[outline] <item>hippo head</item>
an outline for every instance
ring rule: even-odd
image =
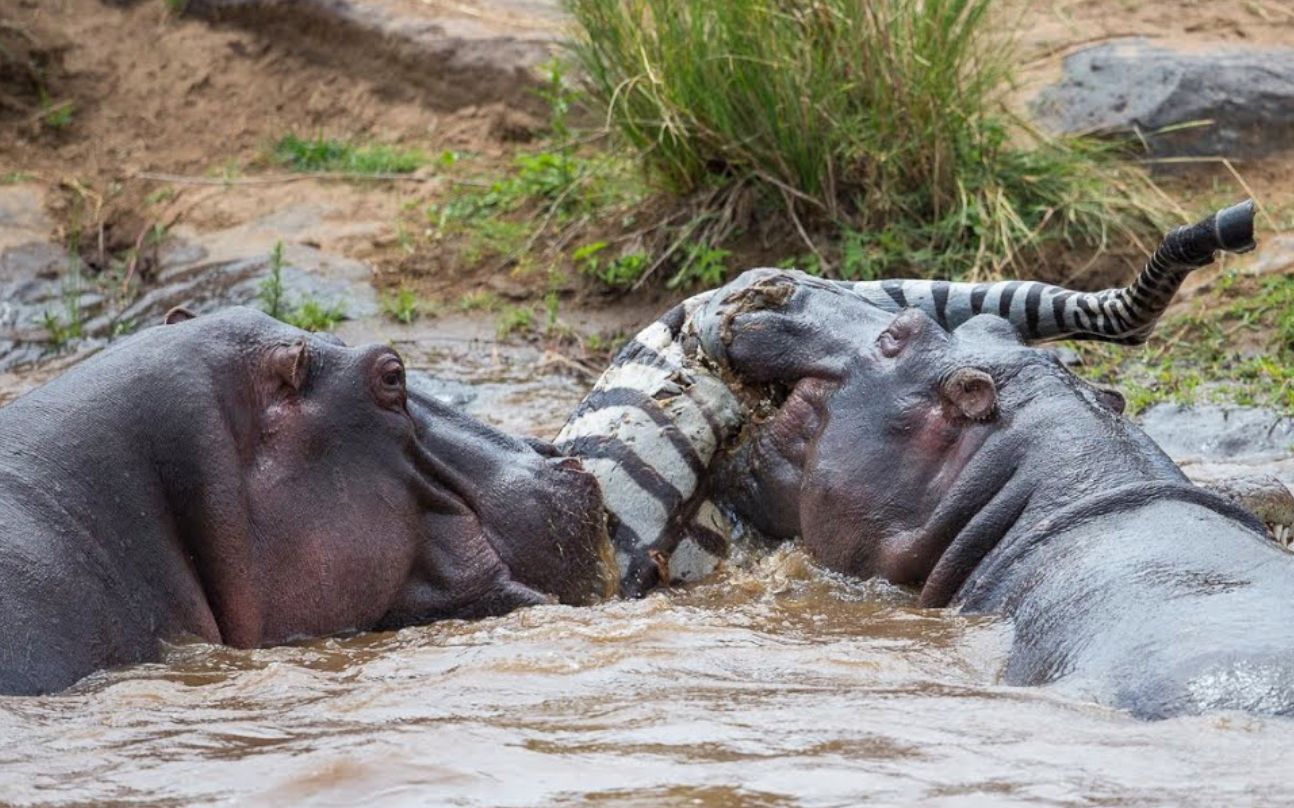
[[[605,571],[606,527],[596,482],[575,461],[496,431],[406,387],[403,359],[387,345],[347,347],[334,337],[304,333],[248,308],[194,318],[175,313],[136,350],[165,355],[173,378],[151,379],[154,395],[167,397],[166,417],[180,420],[156,429],[179,539],[193,560],[225,643],[245,646],[357,628],[390,627],[443,618],[499,614],[521,606],[549,602],[584,603],[602,595],[613,582]]]
[[[761,270],[748,273],[712,305],[703,336],[707,350],[742,381],[763,389],[768,406],[716,474],[719,495],[756,529],[779,539],[799,535],[815,558],[836,571],[921,587],[923,604],[946,605],[974,567],[1032,507],[1056,504],[1092,486],[1136,479],[1138,474],[1181,475],[1151,441],[1122,417],[1122,397],[1077,379],[1051,352],[1024,347],[1006,319],[976,316],[952,333],[915,308],[891,315],[835,285],[796,274]]]
[[[1123,400],[1116,392],[1094,387],[1069,372],[1054,353],[1022,346],[1009,322],[994,316],[975,317],[951,334],[926,315],[911,308],[897,315],[868,343],[860,345],[829,385],[820,405],[821,418],[804,465],[799,516],[803,538],[813,554],[834,569],[865,577],[880,576],[896,583],[920,586],[922,604],[939,607],[951,601],[974,568],[1014,527],[1095,487],[1136,479],[1150,469],[1176,475],[1171,463],[1144,435],[1122,418]]]

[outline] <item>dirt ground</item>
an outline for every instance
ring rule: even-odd
[[[224,229],[303,203],[319,207],[325,227],[315,228],[317,246],[372,263],[390,287],[401,283],[403,268],[420,267],[419,289],[447,300],[478,287],[515,297],[541,293],[544,280],[501,278],[485,267],[437,269],[436,255],[410,256],[407,215],[444,191],[446,179],[430,166],[403,180],[359,183],[300,178],[279,182],[282,170],[266,163],[267,145],[288,132],[408,145],[435,154],[443,150],[471,153],[480,165],[506,165],[525,138],[544,125],[533,92],[520,81],[511,87],[491,71],[453,73],[452,91],[374,54],[371,45],[280,25],[240,26],[178,16],[161,0],[104,3],[99,0],[8,0],[0,10],[0,39],[13,45],[22,30],[28,62],[39,63],[47,93],[42,99],[17,76],[0,75],[13,91],[0,96],[0,180],[31,182],[41,186],[60,242],[76,232],[109,253],[131,247],[152,226]],[[1294,7],[1283,0],[1220,4],[1206,0],[1039,0],[1028,5],[1020,19],[1021,95],[1057,75],[1061,58],[1081,46],[1112,37],[1145,36],[1176,43],[1214,43],[1294,46]],[[1269,230],[1285,226],[1280,213],[1294,204],[1294,155],[1262,163],[1193,165],[1164,181],[1187,215],[1198,215],[1218,202],[1255,192],[1270,216],[1261,223]],[[553,38],[562,25],[552,3],[533,1],[454,3],[412,0],[374,0],[409,14],[440,15],[448,8],[469,9],[464,24]],[[71,112],[63,126],[47,125],[46,113],[65,107]],[[656,290],[632,306],[656,305],[668,296]]]

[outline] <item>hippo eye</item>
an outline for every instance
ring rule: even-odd
[[[405,403],[405,371],[402,363],[397,357],[387,356],[377,367],[377,388],[376,393],[380,404],[386,407],[397,409],[403,408]]]

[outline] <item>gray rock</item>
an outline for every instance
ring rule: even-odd
[[[235,305],[258,305],[262,285],[271,272],[268,251],[247,257],[229,257],[198,242],[174,243],[163,252],[160,272],[134,300],[119,298],[117,283],[82,275],[75,260],[57,246],[39,241],[0,252],[0,372],[29,364],[65,350],[86,350],[141,326],[159,323],[169,309],[182,305],[198,313]],[[281,274],[284,303],[293,308],[311,299],[326,308],[338,308],[349,318],[374,317],[380,310],[375,292],[370,283],[372,272],[365,264],[302,245],[286,246]]]
[[[394,77],[402,90],[418,92],[426,104],[437,109],[452,110],[496,101],[542,111],[533,90],[538,85],[534,68],[552,56],[565,19],[556,0],[504,0],[427,4],[396,0],[186,0],[185,13],[215,21],[235,23],[310,58],[322,54],[335,57],[339,48],[345,49],[348,69],[357,75]]]
[[[1262,408],[1203,405],[1184,407],[1172,404],[1158,404],[1145,411],[1139,419],[1141,427],[1177,462],[1219,461],[1240,462],[1272,461],[1289,457],[1294,446],[1294,421]]]
[[[1062,81],[1044,90],[1034,102],[1034,112],[1045,127],[1057,133],[1141,134],[1154,156],[1197,156],[1260,157],[1294,147],[1294,50],[1218,47],[1207,50],[1178,51],[1138,38],[1105,43],[1081,50],[1064,59]],[[1206,120],[1206,125],[1184,126]]]

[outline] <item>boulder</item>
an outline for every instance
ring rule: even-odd
[[[1058,134],[1140,135],[1155,157],[1194,156],[1261,157],[1294,147],[1294,49],[1224,48],[1179,50],[1138,38],[1103,43],[1075,52],[1064,60],[1061,82],[1044,89],[1032,106],[1042,126]]]
[[[25,188],[0,189],[0,372],[42,361],[60,353],[89,351],[141,326],[156,323],[174,306],[185,306],[199,313],[233,305],[261,305],[262,290],[271,272],[270,255],[281,235],[307,234],[324,223],[319,209],[296,207],[223,231],[196,233],[181,229],[160,249],[158,269],[139,292],[128,294],[117,277],[93,274],[68,249],[47,241],[51,224]],[[373,270],[364,263],[315,248],[309,244],[288,240],[284,246],[280,277],[283,305],[294,308],[308,302],[341,312],[346,318],[373,318],[381,312],[372,282]]]
[[[429,107],[447,112],[497,101],[541,114],[545,108],[535,91],[539,85],[535,69],[553,57],[566,20],[557,0],[466,0],[450,3],[411,3],[406,0],[184,0],[184,14],[247,28],[312,60],[331,59],[341,53],[351,75],[395,80],[402,91],[415,91]]]

